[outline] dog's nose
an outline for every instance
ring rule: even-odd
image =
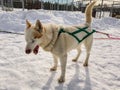
[[[30,54],[31,52],[30,48],[29,50],[28,48],[25,52],[27,53],[25,54]]]

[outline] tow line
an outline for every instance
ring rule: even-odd
[[[108,36],[105,38],[95,38],[93,39],[100,40],[120,40],[120,37],[114,35],[110,35],[110,34],[98,31],[94,30],[96,31],[96,33],[102,34]],[[24,33],[19,33],[7,31],[4,31],[0,30],[1,33],[7,33],[20,35],[24,35]]]
[[[113,40],[120,40],[120,37],[111,35],[110,34],[98,31],[95,32],[98,33],[108,36],[106,37],[108,38],[95,38],[93,39],[102,40],[106,40],[104,39]]]
[[[7,33],[20,35],[25,35],[23,33],[19,33],[7,31],[4,31],[0,30],[1,33]]]

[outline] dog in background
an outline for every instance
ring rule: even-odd
[[[61,69],[61,74],[59,79],[58,80],[59,83],[61,83],[65,81],[66,64],[67,62],[67,52],[68,52],[73,49],[77,49],[78,52],[76,56],[73,60],[75,62],[77,61],[80,55],[81,51],[81,44],[83,43],[86,49],[86,57],[85,61],[83,65],[86,66],[88,66],[88,61],[90,54],[91,49],[93,40],[93,35],[91,35],[84,40],[80,43],[78,43],[74,37],[66,33],[62,33],[59,35],[58,35],[61,28],[68,32],[72,32],[76,31],[77,27],[82,28],[87,26],[88,27],[87,31],[90,32],[92,31],[91,27],[92,15],[92,10],[94,5],[96,1],[94,1],[88,5],[85,11],[86,16],[86,20],[85,24],[81,25],[71,26],[62,26],[54,24],[43,24],[39,21],[41,20],[37,20],[35,25],[32,25],[27,19],[26,21],[25,38],[27,44],[26,47],[25,51],[28,55],[29,54],[33,51],[33,53],[37,54],[39,49],[39,46],[43,48],[46,51],[48,51],[52,53],[54,60],[54,64],[52,68],[49,70],[53,71],[57,70],[58,61],[58,57],[60,59]],[[77,34],[77,37],[81,39],[82,38],[83,38],[85,34],[84,32],[81,32]]]

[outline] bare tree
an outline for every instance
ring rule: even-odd
[[[101,18],[102,14],[102,13],[103,1],[105,0],[102,0],[101,5],[100,14],[99,18]]]
[[[59,0],[58,1],[57,6],[57,10],[59,10]]]
[[[44,7],[43,4],[43,0],[41,0],[41,9],[45,8]]]
[[[1,0],[2,10],[4,9],[3,0]]]
[[[68,0],[67,0],[66,5],[66,10],[68,10]]]
[[[71,5],[72,3],[71,7],[71,11],[73,11],[73,8],[74,4],[73,6],[74,0],[72,0]]]
[[[23,12],[24,10],[24,0],[21,0],[22,4]]]
[[[13,0],[11,0],[11,5],[13,11]]]

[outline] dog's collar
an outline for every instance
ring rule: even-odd
[[[44,47],[42,48],[47,51],[51,51],[54,46],[54,45],[56,42],[58,34],[58,32],[52,30],[52,38],[50,42]],[[56,35],[56,33],[57,33],[57,34]]]

